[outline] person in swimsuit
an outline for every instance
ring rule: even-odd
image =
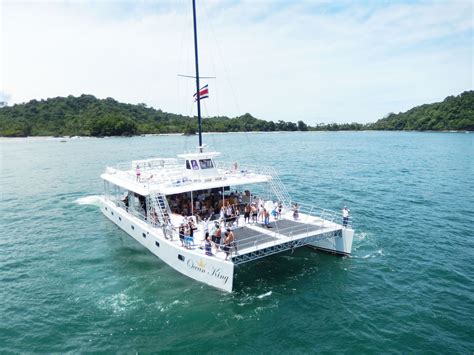
[[[230,233],[226,231],[224,235],[225,236],[224,245],[223,249],[226,254],[225,260],[227,260],[230,253],[231,243],[232,245],[232,240],[230,236]]]
[[[250,221],[250,215],[251,209],[249,205],[250,204],[246,204],[244,210],[244,221],[245,223],[249,223]]]
[[[220,248],[219,247],[221,242],[221,234],[222,232],[219,224],[217,223],[215,224],[216,228],[213,234],[211,239],[215,246],[216,250]]]

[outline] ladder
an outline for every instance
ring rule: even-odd
[[[148,213],[151,218],[151,224],[156,227],[160,226],[163,230],[163,232],[166,238],[171,237],[173,233],[173,229],[170,216],[171,212],[168,202],[165,195],[161,193],[153,193],[149,195],[150,200],[149,209]]]

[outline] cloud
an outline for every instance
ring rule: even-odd
[[[296,2],[204,1],[198,3],[198,26],[200,54],[200,74],[218,78],[209,82],[211,98],[205,102],[204,114],[233,116],[247,112],[264,119],[316,122],[370,122],[382,117],[388,112],[398,112],[419,104],[441,100],[446,97],[473,88],[472,17],[472,2],[440,2]],[[176,74],[194,74],[192,15],[188,1],[152,2],[7,2],[2,2],[1,67],[1,91],[10,95],[10,102],[22,102],[33,99],[89,93],[101,97],[113,97],[120,101],[135,103],[143,102],[156,108],[188,115],[195,112],[192,101],[195,85],[192,80],[178,78]]]

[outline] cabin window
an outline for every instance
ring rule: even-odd
[[[146,234],[144,233],[142,233],[143,238],[146,238]]]
[[[122,220],[120,216],[119,217],[119,221],[121,221]]]
[[[105,209],[106,210],[108,210],[106,206]]]
[[[191,168],[189,160],[186,160],[186,169],[191,170]]]
[[[155,241],[155,245],[158,247],[160,247],[160,243],[157,241]]]
[[[134,230],[136,228],[132,225],[131,224],[131,229]]]
[[[199,170],[199,168],[196,160],[191,160],[191,163],[193,170]]]
[[[185,259],[183,255],[179,254],[178,255],[178,259],[182,261],[186,260]]]
[[[201,159],[200,161],[199,159],[201,169],[208,169],[213,168],[213,163],[211,159]]]
[[[111,215],[114,215],[114,213],[115,212],[111,211]]]

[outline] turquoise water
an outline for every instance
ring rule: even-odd
[[[343,258],[316,252],[304,248],[265,259],[240,269],[235,282],[237,291],[227,294],[191,280],[171,269],[106,219],[95,204],[103,186],[99,176],[105,166],[134,159],[173,155],[196,147],[196,137],[171,136],[69,140],[66,144],[52,139],[5,139],[1,141],[0,288],[0,352],[64,352],[69,351],[136,352],[167,351],[204,352],[310,352],[314,351],[471,353],[474,349],[474,251],[473,232],[474,212],[473,135],[461,133],[422,133],[376,132],[308,133],[205,135],[205,141],[224,153],[223,160],[274,165],[294,198],[338,211],[345,203],[350,206],[356,230],[352,256]]]

